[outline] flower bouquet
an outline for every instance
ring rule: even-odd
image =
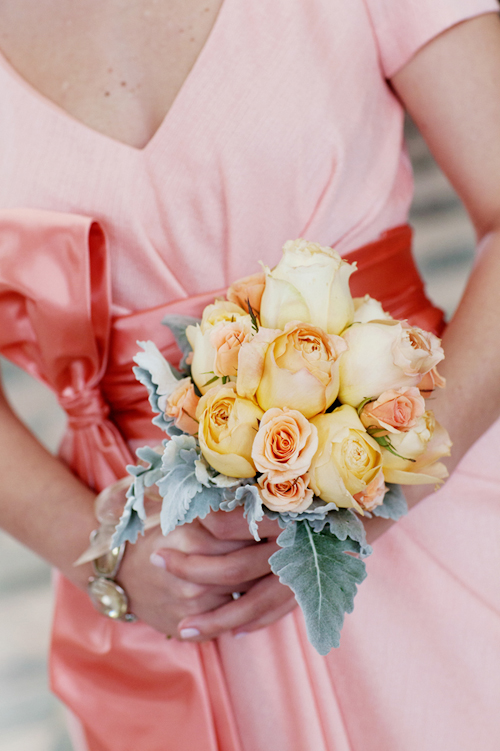
[[[362,519],[373,515],[397,520],[408,510],[400,484],[440,483],[447,475],[440,458],[450,453],[450,438],[426,406],[425,398],[444,384],[435,367],[445,357],[437,336],[393,318],[371,297],[352,299],[348,281],[355,268],[330,248],[299,240],[286,242],[279,265],[237,282],[228,289],[226,299],[218,299],[204,309],[201,321],[173,315],[163,321],[172,331],[183,354],[179,371],[166,361],[153,342],[138,342],[143,351],[136,355],[135,375],[148,390],[155,423],[167,434],[160,451],[147,447],[137,450],[140,465],[127,468],[133,477],[124,511],[113,537],[113,546],[135,541],[148,522],[144,503],[146,490],[156,484],[161,501],[160,521],[163,534],[216,510],[230,511],[241,505],[254,538],[259,541],[258,526],[264,515],[277,521],[283,530],[277,541],[281,548],[270,557],[271,570],[293,591],[305,617],[309,639],[321,655],[338,645],[345,612],[352,612],[357,586],[366,577],[364,558],[370,554]]]

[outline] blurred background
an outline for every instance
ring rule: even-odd
[[[64,710],[47,689],[47,654],[52,610],[51,571],[47,564],[0,531],[0,751],[73,751],[65,726]],[[415,248],[417,263],[426,282],[429,295],[450,316],[458,303],[473,260],[474,248],[474,234],[464,210],[450,186],[433,161],[413,124],[409,122],[407,126],[407,138],[416,175],[416,191],[411,221],[416,233]],[[9,363],[2,361],[1,366],[7,395],[17,413],[48,448],[55,451],[64,427],[64,418],[51,393]]]

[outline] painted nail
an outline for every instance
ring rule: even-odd
[[[199,636],[201,632],[198,629],[194,628],[185,628],[180,630],[180,635],[182,639],[187,639]]]
[[[245,632],[243,631],[244,632],[239,632],[234,635],[234,638],[237,639],[238,639],[247,635],[248,635],[249,632]]]
[[[158,554],[156,553],[152,553],[150,557],[150,561],[153,566],[166,570],[166,562],[164,558]]]

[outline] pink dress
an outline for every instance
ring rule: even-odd
[[[142,151],[122,144],[83,126],[35,92],[4,62],[0,67],[0,159],[4,175],[0,197],[0,350],[54,387],[70,416],[70,431],[61,450],[77,472],[98,489],[122,473],[133,443],[155,438],[153,429],[132,403],[139,391],[128,392],[128,370],[135,338],[156,338],[169,353],[170,341],[159,323],[163,310],[192,312],[236,278],[254,272],[260,257],[271,263],[285,240],[302,236],[338,247],[343,254],[378,237],[381,232],[405,222],[412,193],[411,169],[402,142],[403,112],[386,81],[429,39],[457,22],[498,8],[496,0],[280,0],[260,3],[226,0],[208,42],[158,132]],[[51,675],[54,689],[80,719],[89,751],[402,751],[497,751],[500,727],[497,704],[500,687],[499,547],[500,427],[496,424],[472,449],[442,491],[429,497],[378,541],[352,615],[347,617],[340,648],[323,659],[309,646],[298,610],[270,627],[236,641],[229,635],[204,645],[169,642],[144,624],[113,623],[96,614],[86,596],[61,579],[55,618]]]

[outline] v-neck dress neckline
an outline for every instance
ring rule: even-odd
[[[16,68],[10,61],[5,53],[0,48],[0,65],[11,79],[23,90],[27,97],[38,102],[42,108],[52,113],[60,121],[67,120],[73,128],[79,129],[84,137],[94,140],[96,144],[100,142],[106,144],[117,153],[129,153],[133,156],[147,155],[155,150],[157,142],[162,140],[170,130],[177,128],[177,112],[183,112],[185,101],[189,107],[193,105],[196,99],[195,93],[198,89],[198,79],[203,77],[203,73],[210,69],[209,61],[212,53],[212,48],[216,48],[221,27],[224,22],[225,7],[229,0],[223,0],[209,33],[193,64],[158,127],[144,146],[137,147],[98,130],[80,120],[33,86]]]

